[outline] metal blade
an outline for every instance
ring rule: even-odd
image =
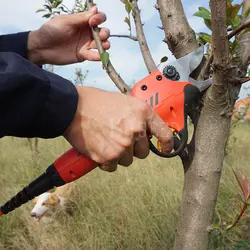
[[[212,79],[210,78],[204,81],[198,81],[190,77],[189,78],[189,82],[195,84],[193,85],[197,86],[200,91],[201,92],[202,92],[211,86],[212,82]]]
[[[172,61],[168,61],[164,63],[162,63],[158,66],[158,70],[162,72],[163,73],[166,68],[170,67],[174,67],[178,73],[179,75],[178,80],[175,81],[183,82],[188,81],[189,76],[200,64],[204,55],[204,46],[200,46],[199,48],[194,51],[183,57]]]

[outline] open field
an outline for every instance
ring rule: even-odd
[[[136,160],[132,166],[128,168],[120,167],[117,172],[110,174],[97,169],[76,182],[79,190],[74,198],[76,204],[73,216],[63,215],[55,215],[54,224],[44,224],[35,222],[29,215],[33,204],[30,202],[6,216],[0,217],[0,249],[13,250],[21,249],[30,250],[36,249],[41,250],[47,249],[56,250],[81,249],[92,250],[103,249],[107,250],[120,249],[172,249],[178,217],[178,212],[183,182],[183,173],[179,159],[163,159],[151,154],[146,160]],[[5,138],[0,140],[0,163],[1,167],[0,184],[1,189],[0,202],[4,202],[46,169],[47,166],[70,146],[61,138],[54,140],[39,140],[39,154],[34,161],[27,139]],[[229,203],[230,198],[234,197],[240,190],[231,169],[238,168],[246,173],[250,179],[250,168],[249,164],[250,152],[250,125],[239,125],[233,132],[227,149],[228,155],[225,161],[225,166],[222,176],[217,209],[222,218],[229,222],[232,218],[232,208]],[[236,228],[228,232],[213,232],[211,249],[229,250],[238,249],[250,249],[250,216],[246,217]]]

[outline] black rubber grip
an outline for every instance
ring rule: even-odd
[[[4,215],[10,212],[31,200],[36,196],[38,196],[43,193],[48,191],[56,186],[56,187],[64,185],[65,183],[57,172],[53,164],[49,166],[45,172],[33,181],[14,196],[0,208]]]

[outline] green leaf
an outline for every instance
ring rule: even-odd
[[[237,40],[236,39],[230,44],[231,52],[235,53],[236,51],[240,46]]]
[[[53,7],[56,8],[64,1],[62,0],[57,0],[56,2],[55,0]]]
[[[119,0],[123,3],[126,4],[128,1],[129,0]]]
[[[51,12],[52,12],[52,10],[50,6],[48,5],[42,5]]]
[[[44,9],[39,9],[35,12],[37,13],[47,11]]]
[[[201,32],[197,35],[199,35],[201,39],[205,42],[211,43],[212,41],[212,36],[206,33],[202,32]]]
[[[204,22],[207,27],[211,30],[212,30],[212,23],[211,19],[204,19]]]
[[[231,24],[233,28],[234,28],[238,27],[241,23],[241,18],[243,18],[239,15],[238,15],[233,19],[235,20],[231,20]]]
[[[128,24],[129,28],[130,29],[131,29],[131,25],[130,20],[126,17],[124,21],[124,22]]]
[[[125,8],[128,14],[130,13],[133,8],[133,5],[129,2],[128,1],[125,5]]]
[[[209,13],[207,14],[211,15],[210,11],[207,9],[203,7],[199,7],[199,9],[198,7],[199,11],[203,11]]]
[[[168,59],[168,58],[169,57],[165,56],[162,58],[161,59],[160,63],[166,62]]]
[[[244,15],[245,19],[246,18],[249,16],[250,12],[250,5],[245,12]]]
[[[107,52],[103,52],[100,56],[102,61],[106,68],[108,66],[109,58],[109,53]]]
[[[211,16],[210,13],[204,10],[200,10],[202,11],[199,11],[193,14],[194,16],[201,17],[201,18],[211,20]]]
[[[46,18],[47,18],[51,17],[51,13],[47,14],[46,14],[41,17]]]

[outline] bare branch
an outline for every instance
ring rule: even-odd
[[[250,28],[250,20],[247,21],[231,32],[228,36],[229,41],[232,37],[233,37],[238,34],[242,31],[247,28]]]
[[[128,35],[121,35],[117,34],[119,35],[114,34],[113,36],[111,33],[110,37],[125,38],[126,38],[130,39],[134,41],[138,41],[138,38],[136,36]]]
[[[246,77],[241,79],[241,84],[243,84],[249,81],[250,81],[250,77]]]
[[[150,52],[147,42],[143,29],[143,25],[141,20],[140,11],[137,2],[137,0],[133,1],[134,6],[133,13],[137,36],[139,43],[142,55],[146,65],[147,69],[149,73],[153,72],[157,68],[155,63]]]
[[[129,94],[131,93],[131,89],[130,88],[124,81],[116,71],[112,64],[110,60],[109,60],[107,65],[103,64],[103,66],[105,69],[107,73],[112,80],[121,92],[125,94]],[[101,40],[99,36],[99,31],[97,27],[91,27],[93,36],[95,41],[96,42],[99,53],[101,55],[105,52],[104,48],[103,48]],[[88,6],[88,9],[92,8],[94,5],[93,1],[92,0],[88,0],[87,2]]]

